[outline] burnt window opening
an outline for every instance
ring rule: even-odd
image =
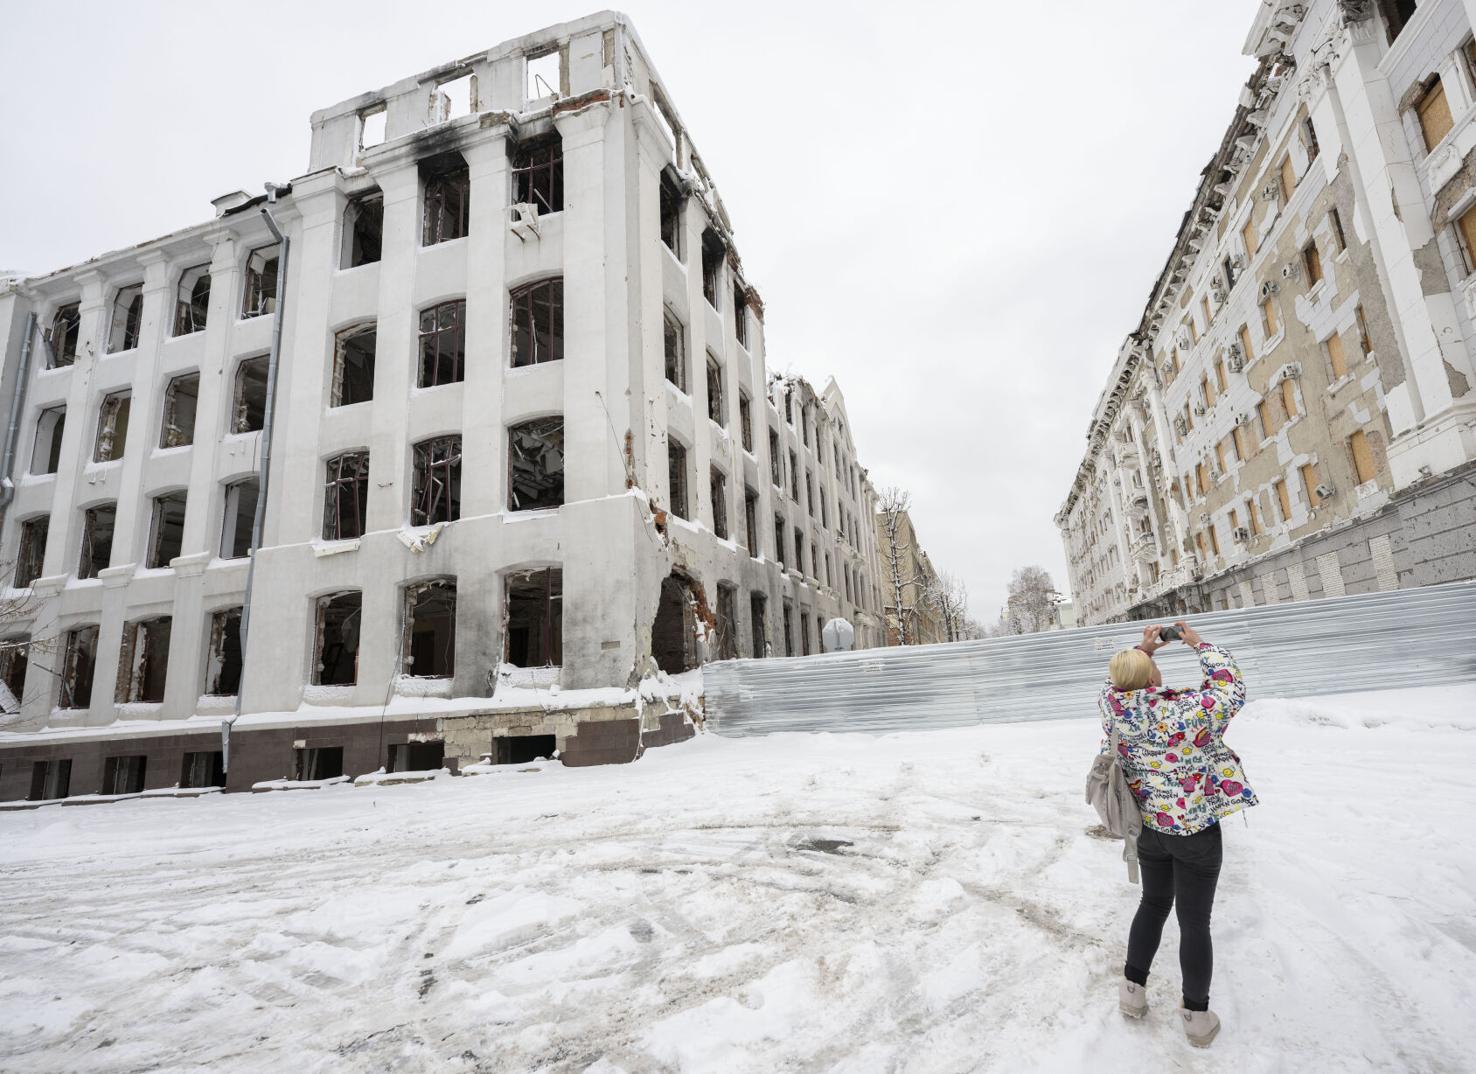
[[[556,751],[556,735],[528,735],[526,736],[506,736],[493,738],[494,763],[511,765],[526,764],[536,761],[552,759]]]
[[[791,498],[797,505],[800,501],[800,473],[797,453],[791,449],[789,453],[789,461],[791,488]]]
[[[724,244],[711,229],[704,232],[702,242],[702,264],[703,294],[705,299],[714,310],[719,309],[719,294],[722,266],[726,256]]]
[[[735,586],[725,583],[719,583],[717,587],[716,625],[716,650],[718,659],[734,659],[738,657],[737,633],[739,628],[737,609],[737,590]]]
[[[95,675],[99,625],[87,625],[69,630],[65,637],[59,706],[64,709],[86,709],[90,707]]]
[[[564,359],[563,279],[559,277],[540,281],[514,289],[510,294],[511,348],[511,365],[516,368]]]
[[[432,123],[437,124],[468,115],[476,110],[478,102],[476,76],[469,72],[436,84],[432,94]]]
[[[715,467],[710,470],[710,496],[712,504],[714,532],[719,539],[730,539],[728,516],[729,509],[725,475]]]
[[[682,214],[685,198],[681,185],[668,168],[662,172],[660,183],[659,222],[661,241],[678,259],[682,259]]]
[[[793,607],[790,601],[786,600],[783,604],[782,611],[782,620],[785,655],[791,657],[795,655],[794,636],[794,627],[793,620],[794,616]]]
[[[776,514],[774,520],[775,556],[780,566],[784,566],[787,526],[783,516]]]
[[[559,567],[514,573],[507,577],[505,588],[505,616],[506,624],[504,656],[506,662],[520,668],[562,666],[562,572]]]
[[[20,527],[14,579],[14,587],[20,589],[29,588],[35,579],[41,575],[44,568],[44,557],[49,531],[49,516],[43,515],[22,521]]]
[[[418,347],[419,351],[418,386],[424,388],[459,382],[464,379],[465,352],[465,300],[455,300],[424,309],[419,315]]]
[[[275,314],[279,256],[279,248],[276,244],[250,252],[248,257],[242,311],[242,318]]]
[[[359,150],[367,150],[383,144],[387,135],[387,108],[382,103],[359,114]]]
[[[1388,43],[1393,44],[1415,13],[1418,6],[1418,0],[1378,0],[1378,7],[1386,22]]]
[[[173,559],[181,555],[187,496],[184,489],[156,496],[152,502],[152,515],[149,550],[146,566],[150,568],[168,567]]]
[[[49,368],[58,368],[73,365],[77,356],[80,338],[81,317],[79,304],[71,303],[59,307],[53,316],[52,322],[44,337],[49,353]]]
[[[513,145],[511,153],[512,204],[533,204],[540,215],[561,212],[564,206],[562,139],[555,133],[545,137]]]
[[[792,427],[794,423],[793,392],[792,388],[785,388],[783,397],[784,403],[784,407],[785,421]]]
[[[197,413],[200,377],[197,372],[174,377],[169,381],[164,394],[163,411],[159,447],[171,448],[193,444]]]
[[[767,599],[764,593],[752,592],[750,596],[750,615],[752,654],[753,658],[762,658],[768,655],[769,645],[767,626]]]
[[[462,437],[447,436],[418,443],[412,449],[413,474],[411,523],[417,526],[454,522],[459,518],[462,453]]]
[[[382,243],[384,202],[382,193],[375,190],[350,199],[345,208],[343,228],[343,246],[341,264],[344,269],[380,262],[382,254]]]
[[[694,669],[701,664],[698,628],[698,604],[689,580],[678,573],[672,573],[662,580],[657,610],[652,627],[651,642],[652,656],[659,668],[669,674],[677,674]]]
[[[685,446],[669,437],[668,444],[670,512],[683,519],[689,518],[687,462],[687,452]]]
[[[182,761],[180,783],[180,788],[193,789],[224,787],[225,775],[222,751],[198,751],[184,753]]]
[[[173,336],[181,336],[204,330],[207,325],[211,285],[210,266],[206,264],[187,269],[182,273],[176,294],[176,303]]]
[[[110,565],[117,510],[117,503],[103,503],[85,510],[78,575],[81,579],[94,578]]]
[[[1347,242],[1340,215],[1336,208],[1330,208],[1328,214],[1328,219],[1334,240],[1334,254],[1340,253],[1347,248]]]
[[[242,360],[237,367],[234,382],[231,433],[246,433],[263,429],[267,400],[268,356],[259,356]]]
[[[100,793],[104,795],[114,795],[137,794],[144,790],[147,761],[146,755],[109,756],[104,760],[103,779]]]
[[[243,663],[240,630],[242,610],[239,606],[218,610],[212,614],[204,694],[211,696],[234,696],[239,692]]]
[[[758,493],[750,487],[745,486],[745,538],[750,557],[757,558],[761,555],[761,550],[759,546],[757,517],[758,509]]]
[[[117,392],[105,396],[100,405],[98,427],[94,445],[93,462],[113,461],[122,458],[125,450],[131,405],[131,394],[127,392]]]
[[[324,540],[356,539],[362,537],[366,529],[369,468],[369,451],[353,451],[328,459],[326,463],[324,522],[323,535]]]
[[[465,237],[468,232],[469,208],[469,174],[466,164],[459,154],[452,152],[419,161],[419,170],[423,188],[423,215],[422,246],[428,246]]]
[[[349,591],[319,597],[315,606],[315,638],[312,675],[313,685],[353,686],[357,680],[357,659],[362,619],[362,592]]]
[[[386,771],[390,773],[435,771],[444,767],[444,742],[440,740],[422,742],[411,742],[389,745],[387,753]]]
[[[124,626],[115,696],[116,703],[159,703],[164,699],[172,621],[168,616],[129,623]]]
[[[510,511],[551,509],[561,507],[564,501],[564,424],[562,416],[537,419],[509,428],[509,466],[508,507]]]
[[[142,283],[120,288],[114,299],[108,339],[108,352],[115,353],[134,349],[139,345],[142,322],[143,300]]]
[[[735,281],[733,288],[733,310],[735,334],[738,343],[747,350],[749,344],[747,294],[743,286]]]
[[[783,475],[783,461],[779,435],[777,431],[771,428],[769,432],[769,453],[771,465],[771,473],[772,481],[775,487],[782,489],[784,484]]]
[[[43,801],[61,799],[69,797],[70,783],[71,759],[67,758],[47,761],[37,761],[33,763],[31,785],[27,800],[34,801]]]
[[[456,582],[450,579],[436,579],[423,584],[407,586],[404,592],[404,636],[402,654],[402,673],[421,678],[451,678],[455,673]]]
[[[57,406],[42,410],[38,419],[29,472],[36,475],[57,473],[59,466],[65,423],[66,406]]]
[[[708,418],[721,427],[726,427],[726,419],[722,367],[715,355],[708,351],[706,363]]]
[[[687,392],[685,332],[684,327],[671,311],[664,312],[663,325],[664,368],[666,380],[683,393]]]
[[[319,781],[338,778],[344,775],[343,760],[343,747],[339,746],[323,747],[295,748],[294,753],[293,781],[301,782]]]
[[[747,393],[740,389],[739,396],[739,412],[741,441],[743,449],[751,454],[754,450],[752,412],[751,414],[751,401]]]
[[[375,363],[377,344],[377,324],[372,323],[344,329],[335,336],[334,363],[329,406],[334,407],[351,405],[373,399]]]
[[[220,556],[225,559],[247,558],[252,553],[252,539],[259,494],[259,478],[251,477],[227,485],[224,490]]]
[[[4,712],[13,714],[19,711],[24,698],[24,689],[28,667],[30,638],[22,636],[0,640],[0,686],[4,687],[0,694],[0,707]]]

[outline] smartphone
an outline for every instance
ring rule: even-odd
[[[1160,629],[1159,639],[1163,641],[1173,641],[1181,639],[1181,634],[1179,628],[1173,624]]]

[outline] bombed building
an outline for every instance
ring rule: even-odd
[[[0,801],[334,776],[561,753],[567,764],[615,761],[691,733],[691,718],[667,702],[644,702],[635,685],[718,657],[818,653],[826,621],[848,619],[861,646],[882,643],[873,499],[839,388],[769,373],[762,300],[743,271],[727,209],[629,21],[605,12],[523,37],[314,113],[308,171],[263,196],[224,195],[206,223],[48,275],[0,282],[4,390],[12,405],[0,534],[10,582],[0,617]]]
[[[1181,224],[1173,250],[1135,329],[1122,346],[1087,431],[1088,449],[1056,520],[1066,546],[1072,586],[1083,624],[1253,606],[1475,577],[1476,460],[1476,55],[1470,5],[1458,0],[1266,2],[1256,14],[1244,50],[1259,61]]]

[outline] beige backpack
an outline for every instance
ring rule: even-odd
[[[1094,758],[1086,783],[1086,801],[1095,808],[1105,829],[1111,836],[1124,840],[1123,860],[1127,864],[1130,883],[1139,883],[1137,843],[1143,823],[1137,800],[1128,784],[1119,752],[1119,734],[1114,720],[1109,737],[1109,751]]]

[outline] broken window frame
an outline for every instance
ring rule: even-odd
[[[707,398],[708,419],[721,428],[726,428],[726,416],[723,367],[717,356],[709,349],[706,362]]]
[[[269,355],[256,355],[241,359],[237,364],[233,377],[232,402],[230,429],[231,434],[259,432],[264,427],[268,393]]]
[[[65,634],[58,706],[63,709],[82,710],[89,709],[95,680],[100,624],[82,624],[69,629]]]
[[[687,394],[686,328],[669,307],[664,310],[663,321],[663,338],[664,370],[666,381],[683,394]]]
[[[210,614],[203,696],[220,697],[235,697],[239,692],[243,669],[243,658],[240,635],[242,607],[238,605],[215,610]]]
[[[512,368],[522,368],[547,362],[560,361],[565,357],[564,340],[563,276],[555,276],[520,285],[509,292],[510,360]]]
[[[422,441],[412,446],[412,480],[411,525],[426,526],[459,520],[462,458],[462,438],[458,433]]]
[[[143,283],[120,286],[114,297],[108,339],[108,353],[113,355],[138,348],[141,334],[143,305]]]
[[[382,193],[377,187],[349,198],[344,208],[340,265],[343,270],[379,263],[382,259],[384,200]]]
[[[177,489],[155,495],[151,500],[151,520],[146,569],[160,569],[169,567],[172,560],[183,554],[183,536],[188,502],[186,489]],[[177,506],[177,521],[174,513]]]
[[[19,527],[18,545],[13,582],[14,588],[23,589],[30,588],[35,579],[41,576],[44,569],[44,560],[49,531],[50,515],[41,514],[23,520]]]
[[[5,711],[9,713],[18,712],[23,704],[29,664],[29,649],[33,639],[28,635],[14,635],[0,639],[0,680],[16,702],[16,707],[13,711],[7,704]]]
[[[750,591],[750,621],[752,652],[752,658],[765,658],[768,654],[769,642],[767,616],[767,595],[759,591]]]
[[[63,438],[65,429],[66,405],[60,404],[42,409],[38,414],[31,458],[28,473],[34,475],[47,475],[58,473]],[[44,459],[44,469],[37,469],[37,459]]]
[[[335,334],[333,366],[329,397],[329,407],[334,408],[372,401],[377,353],[377,322],[371,321],[343,328]]]
[[[688,519],[690,511],[688,471],[688,452],[686,446],[668,434],[668,489],[669,509],[672,514],[683,519]]]
[[[505,575],[503,589],[503,661],[518,667],[562,667],[562,567],[551,566],[511,572]],[[528,608],[537,611],[526,636],[519,635],[523,662],[514,659],[514,631],[520,628],[519,608]],[[527,603],[514,607],[514,600]]]
[[[176,291],[176,304],[172,336],[178,337],[205,330],[207,326],[211,283],[210,267],[209,263],[185,269],[181,274]]]
[[[115,688],[115,704],[139,703],[161,704],[167,690],[169,645],[172,634],[172,617],[166,615],[131,621],[125,624]]]
[[[658,224],[660,241],[679,261],[683,261],[683,220],[686,197],[681,183],[671,167],[664,167],[659,182]]]
[[[726,248],[721,239],[710,228],[704,231],[702,239],[702,289],[704,298],[714,311],[720,311],[719,297],[722,277],[722,267],[726,257]]]
[[[363,607],[362,590],[352,589],[323,594],[314,599],[314,630],[310,669],[311,684],[322,686],[353,686],[357,684],[358,661]],[[342,647],[344,652],[335,654],[332,666],[338,673],[331,676],[324,675],[330,666],[324,662],[329,644]],[[348,678],[343,678],[341,664],[348,653],[352,653],[352,667]]]
[[[778,431],[770,427],[769,432],[769,451],[771,466],[771,479],[774,486],[782,491],[784,484],[783,457],[781,443]]]
[[[745,351],[749,349],[748,305],[746,292],[741,284],[735,280],[733,286],[733,313],[735,336],[737,342]]]
[[[369,487],[370,453],[367,449],[351,449],[324,460],[324,510],[322,535],[325,541],[356,540],[363,536],[367,527],[367,504]],[[354,523],[350,528],[343,525],[346,520]]]
[[[509,158],[511,183],[511,204],[533,204],[539,217],[562,212],[564,205],[564,190],[562,144],[561,135],[555,130],[547,135],[525,141],[509,143]]]
[[[466,299],[454,299],[422,309],[419,313],[417,387],[423,389],[463,382],[465,374],[465,339]]]
[[[131,391],[124,390],[107,394],[100,400],[98,423],[92,459],[94,463],[114,462],[120,460],[125,452],[131,405]]]
[[[751,558],[759,558],[761,554],[758,535],[757,517],[759,502],[758,493],[752,487],[745,485],[745,524],[746,542]]]
[[[421,246],[426,247],[467,237],[469,229],[469,206],[470,194],[469,169],[460,154],[453,152],[419,161],[422,184],[422,223]]]
[[[737,586],[727,582],[718,582],[717,587],[715,613],[716,625],[715,653],[718,660],[736,659],[738,655],[737,634],[739,628],[737,609]]]
[[[778,564],[781,568],[785,568],[785,560],[788,528],[787,523],[783,516],[776,513],[774,517],[775,557]]]
[[[253,551],[251,544],[260,489],[258,476],[250,476],[227,483],[224,487],[222,501],[222,524],[219,554],[222,559],[229,560],[249,558]],[[250,491],[249,503],[244,495],[249,487]],[[244,536],[245,548],[240,547]]]
[[[72,366],[75,362],[80,344],[80,330],[81,324],[80,303],[68,303],[59,306],[53,315],[50,327],[44,332],[43,339],[47,345],[48,359],[48,368],[60,368]]]
[[[400,675],[418,678],[444,679],[455,678],[456,616],[457,586],[454,577],[442,577],[405,585],[402,591],[402,637]],[[417,630],[418,626],[425,626],[426,618],[438,611],[449,618],[449,625],[440,630]],[[434,652],[417,654],[417,637],[431,636]],[[437,634],[445,634],[437,643]],[[428,655],[435,661],[422,659]]]
[[[565,482],[564,429],[562,415],[527,420],[508,428],[508,491],[507,502],[509,511],[555,510],[563,506]],[[557,457],[557,471],[550,467],[550,454]],[[538,495],[520,495],[519,487]],[[534,481],[543,484],[543,488],[538,488]]]
[[[741,443],[744,450],[750,454],[754,451],[753,429],[751,400],[747,392],[740,387],[739,392],[739,414]]]
[[[83,579],[98,577],[101,571],[109,567],[116,526],[117,505],[115,501],[95,504],[84,510],[80,555],[78,566],[78,578]]]
[[[276,310],[276,295],[280,250],[278,244],[274,243],[249,252],[247,259],[241,314],[242,319],[274,314]]]
[[[718,467],[710,467],[710,482],[709,491],[712,504],[713,522],[713,532],[720,540],[727,540],[731,537],[728,521],[729,512],[726,480],[726,476]]]
[[[789,459],[791,486],[790,492],[792,501],[796,504],[800,504],[800,479],[798,459],[797,453],[792,448],[789,452]]]
[[[195,371],[174,376],[167,383],[163,398],[159,444],[161,450],[192,445],[198,416],[200,373]],[[192,392],[183,390],[192,387]]]

